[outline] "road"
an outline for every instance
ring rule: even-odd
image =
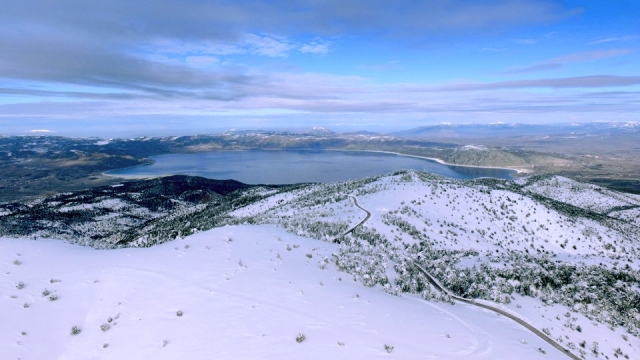
[[[482,303],[477,302],[472,299],[463,298],[454,294],[421,266],[414,263],[413,265],[426,276],[430,283],[440,291],[449,295],[452,299],[489,310],[504,316],[514,321],[524,327],[561,352],[572,359],[577,360],[582,360],[575,355],[535,327],[516,315],[507,312],[497,307]],[[356,206],[362,210],[367,214],[365,218],[357,224],[348,230],[341,236],[332,241],[339,244],[339,238],[348,234],[354,231],[354,229],[363,224],[371,217],[371,213],[359,205],[356,198],[354,196],[350,196]]]
[[[455,300],[487,309],[509,318],[526,328],[546,342],[566,355],[575,360],[580,360],[580,358],[571,353],[569,350],[563,347],[544,333],[514,314],[509,313],[497,307],[482,303],[477,302],[472,299],[463,298],[454,294],[448,289],[445,287],[436,279],[423,268],[419,265],[414,263],[413,265],[418,269],[426,276],[430,283],[440,291],[445,293]]]
[[[347,235],[354,231],[354,229],[360,226],[366,222],[371,216],[370,212],[359,205],[356,198],[354,196],[350,196],[350,197],[353,201],[356,207],[357,207],[363,211],[367,214],[365,218],[364,219],[341,235],[337,237],[332,241],[335,243],[340,243],[340,238]]]

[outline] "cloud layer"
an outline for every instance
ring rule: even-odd
[[[61,119],[165,115],[180,117],[226,115],[271,118],[272,114],[325,114],[329,120],[337,113],[347,118],[359,113],[371,117],[411,114],[408,118],[448,113],[471,114],[482,120],[486,114],[537,114],[545,112],[638,112],[638,101],[632,101],[640,81],[638,74],[599,72],[580,75],[558,74],[537,79],[528,76],[546,70],[561,70],[575,64],[592,63],[634,54],[633,35],[592,37],[588,50],[557,53],[541,61],[524,61],[502,73],[524,78],[506,81],[479,75],[479,80],[454,78],[430,80],[428,75],[401,81],[367,74],[385,74],[425,68],[438,61],[405,54],[400,62],[377,54],[380,60],[348,48],[355,43],[362,49],[385,45],[408,52],[440,44],[448,52],[452,43],[469,44],[512,31],[554,24],[581,16],[585,9],[569,8],[560,0],[443,0],[437,1],[381,0],[325,1],[308,0],[290,1],[111,0],[107,1],[65,0],[5,0],[0,17],[0,122],[22,118]],[[535,36],[525,33],[484,48],[502,49],[514,44],[523,48],[535,48],[552,36]],[[340,67],[352,57],[361,57],[360,65],[334,72],[324,62]],[[308,70],[291,59],[308,59],[318,70]],[[625,48],[601,48],[609,43],[625,41]],[[563,33],[544,28],[544,33],[560,37]],[[466,64],[476,66],[472,58]],[[427,65],[414,65],[423,60]]]

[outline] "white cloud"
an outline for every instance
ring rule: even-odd
[[[190,41],[192,42],[171,40],[164,39],[153,42],[151,45],[143,47],[142,51],[151,53],[170,54],[193,54],[221,56],[238,54],[246,51],[237,44],[220,42],[206,41]]]
[[[27,132],[36,133],[53,133],[54,131],[46,129],[33,129],[35,130],[30,130]]]
[[[626,55],[632,53],[632,49],[608,49],[606,50],[601,50],[581,52],[561,56],[553,58],[527,66],[512,69],[504,72],[506,74],[526,73],[540,71],[558,69],[568,64],[577,63],[591,62]]]
[[[250,53],[271,57],[284,57],[288,56],[288,53],[295,48],[286,38],[273,35],[263,35],[263,36],[252,34],[246,34],[243,42],[248,48]]]
[[[621,36],[619,37],[614,37],[600,38],[591,42],[588,43],[588,45],[592,45],[597,44],[614,42],[627,41],[638,39],[640,39],[640,36]]]
[[[330,50],[330,43],[320,40],[316,40],[308,42],[298,42],[283,36],[268,34],[259,34],[247,33],[236,39],[223,42],[201,41],[192,41],[160,40],[140,48],[130,55],[152,62],[173,66],[185,66],[192,69],[202,70],[216,66],[230,65],[233,61],[228,57],[236,55],[250,55],[272,57],[287,57],[291,52],[296,51],[305,54],[327,54]]]
[[[300,53],[324,54],[328,53],[330,49],[330,45],[327,43],[312,42],[310,43],[301,45],[299,49]]]

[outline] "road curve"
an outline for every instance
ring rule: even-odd
[[[367,210],[363,208],[358,204],[357,200],[354,196],[350,196],[350,197],[353,201],[356,207],[357,207],[362,210],[367,214],[365,218],[357,224],[352,227],[344,233],[333,240],[334,243],[340,243],[339,237],[340,238],[349,234],[355,230],[355,229],[363,224],[371,217],[371,213]]]
[[[516,315],[509,313],[497,307],[486,304],[476,302],[472,299],[463,298],[454,294],[423,268],[419,265],[414,263],[413,265],[426,276],[430,283],[440,291],[449,295],[453,299],[465,303],[477,306],[497,313],[511,319],[527,329],[564,354],[574,360],[582,360],[548,336]],[[353,196],[349,196],[354,202],[355,206],[367,213],[366,217],[356,225],[352,227],[339,237],[335,238],[332,242],[336,243],[340,243],[339,238],[348,234],[354,231],[354,229],[363,224],[371,217],[371,213],[359,205],[356,198]]]
[[[414,263],[413,265],[418,269],[426,276],[430,283],[440,291],[445,293],[455,300],[490,310],[513,320],[527,329],[558,350],[574,360],[578,360],[582,359],[573,354],[567,349],[563,347],[558,343],[542,332],[524,320],[513,314],[507,312],[501,309],[487,304],[475,302],[474,300],[461,297],[454,294],[448,289],[442,285],[439,281],[419,265]]]

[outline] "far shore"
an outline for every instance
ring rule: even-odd
[[[480,168],[491,169],[510,170],[515,171],[519,174],[524,174],[534,172],[530,169],[519,168],[505,167],[489,166],[469,165],[448,163],[441,159],[416,155],[406,154],[396,152],[377,150],[352,150],[330,149],[326,149],[332,151],[352,151],[380,153],[392,154],[400,156],[410,157],[434,161],[443,165],[452,166],[463,167]]]

